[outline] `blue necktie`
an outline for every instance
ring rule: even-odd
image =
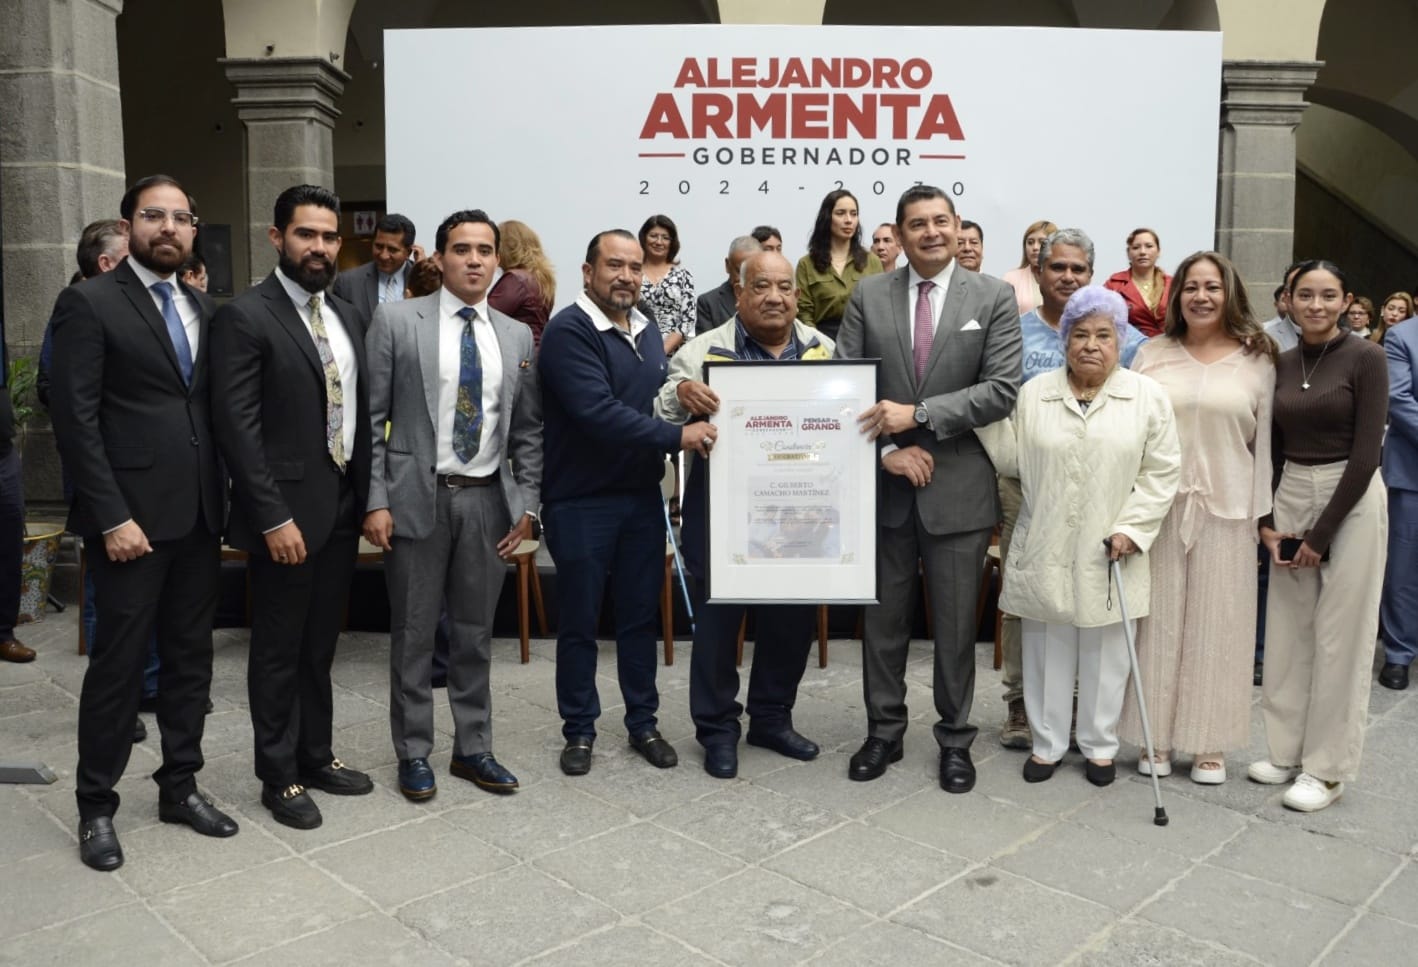
[[[168,282],[157,282],[150,288],[161,299],[161,310],[169,336],[175,351],[184,383],[190,385],[193,369],[193,363],[190,345],[182,322],[174,302],[173,285]]]
[[[460,367],[453,426],[453,452],[462,463],[470,462],[479,452],[482,423],[482,367],[472,325],[477,311],[471,307],[463,307],[456,314],[465,321],[460,340]]]

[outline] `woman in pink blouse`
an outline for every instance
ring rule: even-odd
[[[1167,390],[1175,411],[1182,452],[1182,476],[1177,496],[1152,549],[1151,613],[1139,622],[1138,649],[1141,675],[1151,719],[1156,761],[1140,760],[1139,772],[1169,775],[1173,751],[1192,754],[1191,780],[1213,785],[1226,780],[1224,751],[1248,747],[1257,595],[1256,522],[1271,510],[1270,442],[1277,348],[1251,314],[1244,287],[1230,261],[1216,252],[1192,254],[1179,267],[1166,311],[1164,335],[1141,346],[1132,368],[1153,378]],[[1143,741],[1136,708],[1129,692],[1120,735],[1138,745]]]
[[[1042,242],[1059,229],[1052,221],[1041,220],[1029,225],[1024,234],[1022,244],[1022,258],[1019,266],[1004,273],[1001,280],[1014,287],[1019,311],[1021,316],[1041,305],[1041,296],[1038,282],[1034,275],[1034,267]]]

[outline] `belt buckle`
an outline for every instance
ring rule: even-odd
[[[455,474],[444,474],[444,480],[443,484],[445,488],[451,490],[460,489],[460,485],[454,482]]]

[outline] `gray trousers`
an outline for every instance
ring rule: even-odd
[[[865,608],[863,651],[863,688],[870,736],[892,741],[900,741],[907,724],[905,675],[910,641],[911,607],[918,574],[918,561],[923,565],[932,608],[935,640],[933,690],[938,719],[933,730],[939,746],[969,748],[978,730],[968,722],[974,694],[975,662],[976,604],[983,560],[993,528],[947,535],[927,534],[915,512],[900,528],[880,528],[877,536],[881,603]]]
[[[429,537],[416,540],[398,537],[396,516],[392,551],[386,554],[386,574],[391,605],[390,714],[393,743],[399,759],[426,758],[433,750],[432,660],[435,634],[444,601],[448,609],[449,647],[447,691],[455,728],[454,755],[467,756],[491,751],[489,672],[493,620],[507,565],[497,556],[496,545],[511,528],[503,490],[496,485],[458,488],[437,487],[435,528]]]

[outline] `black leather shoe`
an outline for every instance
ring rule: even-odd
[[[100,816],[86,822],[81,822],[79,830],[81,860],[90,868],[100,871],[111,871],[123,866],[124,857],[110,817]]]
[[[967,793],[973,789],[976,781],[976,771],[967,748],[948,747],[941,750],[939,765],[939,779],[941,788],[949,793],[956,794]]]
[[[1395,690],[1406,690],[1409,684],[1409,666],[1395,663],[1385,663],[1378,677],[1379,683],[1384,687]]]
[[[781,731],[772,733],[756,732],[750,728],[745,741],[750,745],[769,749],[784,756],[804,761],[810,761],[819,755],[820,750],[818,745],[789,727]]]
[[[849,760],[848,779],[856,781],[869,781],[880,777],[885,772],[887,765],[901,760],[903,756],[903,748],[900,741],[893,742],[875,737],[868,737],[860,748]]]
[[[1263,662],[1255,662],[1253,670],[1253,686],[1258,687],[1263,685]]]
[[[140,717],[135,717],[132,735],[132,741],[134,744],[142,742],[147,738],[148,733],[145,724]]]
[[[1085,764],[1085,774],[1088,781],[1094,785],[1100,787],[1112,784],[1116,776],[1116,764],[1111,762],[1106,765],[1100,765],[1086,759]]]
[[[664,769],[675,767],[678,763],[677,753],[671,744],[664,740],[657,730],[650,730],[630,738],[630,745],[651,764],[657,768]]]
[[[579,736],[568,739],[560,757],[560,767],[564,774],[571,776],[578,776],[587,774],[591,769],[593,739],[585,736]]]
[[[344,795],[349,796],[364,795],[373,792],[373,783],[368,775],[346,766],[336,757],[330,764],[310,772],[302,772],[299,777],[300,783],[308,788],[314,788],[333,795]]]
[[[437,792],[435,776],[426,758],[414,758],[398,762],[398,780],[400,792],[410,801],[421,801],[433,797]]]
[[[736,778],[738,763],[736,744],[726,743],[721,742],[705,746],[704,768],[705,772],[714,778],[729,779]]]
[[[202,835],[223,838],[235,835],[239,830],[238,824],[214,806],[209,799],[194,791],[185,799],[180,802],[159,801],[159,817],[162,822],[187,824]]]
[[[492,753],[481,753],[470,756],[453,756],[450,765],[450,773],[454,776],[470,781],[482,789],[499,794],[510,794],[520,788],[517,778],[496,761]]]
[[[1036,783],[1045,781],[1052,777],[1059,763],[1038,762],[1031,756],[1025,759],[1023,770],[1023,779],[1029,783]]]
[[[281,787],[269,784],[263,784],[261,803],[270,811],[277,822],[298,829],[311,829],[319,827],[323,821],[320,811],[303,786],[297,784]]]

